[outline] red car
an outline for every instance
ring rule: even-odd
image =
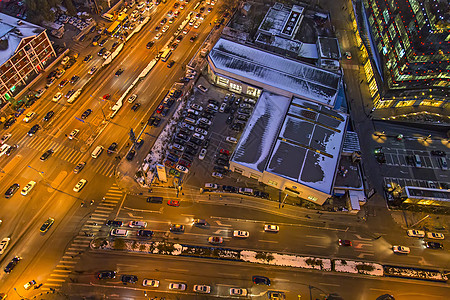
[[[220,151],[221,154],[229,155],[230,153],[228,150],[222,149]]]
[[[104,100],[109,100],[111,96],[110,94],[105,94],[103,97]]]
[[[189,161],[184,160],[180,160],[179,163],[179,164],[188,168],[192,167],[191,166],[191,163],[187,162]]]
[[[349,240],[347,240],[339,239],[339,245],[342,246],[352,246],[352,242]]]
[[[164,105],[162,104],[159,106],[158,107],[156,111],[159,115],[160,114],[164,108]]]
[[[178,207],[180,205],[180,201],[178,200],[168,200],[167,204],[170,206]]]
[[[176,163],[173,162],[167,159],[164,161],[164,163],[165,165],[170,168],[174,168],[176,167]]]

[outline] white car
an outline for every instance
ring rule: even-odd
[[[205,138],[205,136],[199,133],[195,133],[194,132],[193,137],[200,140],[204,140]]]
[[[103,56],[103,60],[104,58],[106,60],[111,54],[111,52],[110,51],[106,51]]]
[[[197,86],[197,87],[201,92],[206,93],[208,90],[209,89],[204,86],[200,84],[200,85]]]
[[[166,32],[169,28],[169,25],[167,25],[163,27],[162,32]]]
[[[203,107],[197,104],[191,104],[191,108],[193,109],[201,112],[203,109]]]
[[[80,130],[79,129],[75,129],[69,134],[68,138],[71,140],[78,134]]]
[[[417,237],[421,238],[425,237],[425,231],[419,230],[407,230],[407,235],[411,237]]]
[[[410,248],[408,247],[397,245],[393,246],[392,245],[392,249],[394,253],[409,254],[410,252]]]
[[[279,230],[279,226],[275,225],[266,224],[264,227],[264,230],[267,232],[278,232]]]
[[[220,113],[224,112],[227,105],[226,103],[222,103],[219,109],[219,112],[222,112]]]
[[[208,285],[194,285],[193,290],[195,292],[201,293],[208,294],[211,292],[211,287]]]
[[[186,288],[186,284],[182,283],[170,283],[169,285],[169,289],[172,290],[177,290],[184,291]]]
[[[172,146],[172,148],[180,151],[184,151],[185,148],[183,148],[185,147],[176,143],[175,142]]]
[[[440,233],[428,232],[426,234],[427,238],[432,239],[438,239],[443,240],[445,238],[444,234]]]
[[[5,142],[9,140],[12,135],[11,133],[8,133],[6,134],[1,138],[0,143],[1,144],[3,145]]]
[[[36,113],[34,112],[30,112],[26,114],[23,120],[23,121],[27,123],[31,121],[36,115]]]
[[[201,24],[201,22],[199,21],[194,24],[194,28],[198,28]]]
[[[73,189],[74,192],[80,192],[81,190],[85,185],[87,181],[88,180],[82,179],[80,179],[80,180],[75,186]]]
[[[8,238],[3,238],[1,242],[0,243],[0,254],[3,254],[8,245],[10,241],[10,238],[6,237]]]
[[[206,148],[202,148],[199,154],[198,158],[201,160],[203,160],[205,158],[207,151],[207,149]]]
[[[92,75],[97,71],[97,67],[95,66],[93,67],[92,67],[88,73],[90,74],[88,75]]]
[[[126,237],[128,235],[128,231],[124,229],[112,229],[110,233],[113,236],[119,236]]]
[[[137,95],[136,94],[132,94],[128,99],[128,103],[132,103],[137,99]]]
[[[226,141],[232,143],[236,144],[237,143],[237,139],[233,137],[227,136],[226,139]]]
[[[62,92],[59,92],[55,94],[52,100],[53,102],[57,102],[62,98],[63,94]]]
[[[11,149],[11,146],[7,144],[3,144],[0,148],[0,157],[4,155],[8,150],[10,147]]]
[[[201,128],[197,128],[196,127],[195,132],[206,136],[208,133],[209,132]]]
[[[207,109],[208,108],[215,111],[216,113],[219,109],[220,108],[216,105],[211,103],[207,105]]]
[[[146,228],[147,226],[147,222],[141,221],[130,221],[129,223],[129,227],[130,227],[134,228],[132,227]]]
[[[155,287],[159,287],[159,283],[161,283],[157,280],[147,279],[144,279],[142,285],[144,286]]]
[[[158,32],[160,33],[157,33],[155,37],[153,38],[157,40],[162,36],[162,34],[164,33]]]
[[[218,189],[218,185],[214,183],[205,183],[205,188],[210,189]]]
[[[205,124],[209,126],[211,126],[212,122],[206,118],[200,118],[199,120],[198,118],[197,124],[201,123]]]
[[[196,128],[195,127],[191,125],[184,122],[181,124],[181,127],[187,128],[188,130],[192,131]]]
[[[247,231],[235,230],[234,229],[233,234],[234,237],[245,238],[249,237],[249,232]]]
[[[218,172],[213,172],[211,176],[218,179],[222,179],[223,178],[223,174]]]
[[[177,165],[176,168],[177,170],[183,173],[188,173],[189,169],[181,165]]]
[[[243,297],[247,296],[247,291],[246,289],[238,288],[230,288],[230,295],[235,296],[245,296]]]
[[[21,193],[24,197],[25,196],[33,189],[36,184],[36,182],[35,181],[31,181],[22,189]]]

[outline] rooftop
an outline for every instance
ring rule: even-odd
[[[261,172],[266,171],[300,183],[325,193],[331,194],[335,174],[343,142],[345,127],[347,123],[347,115],[332,110],[324,106],[294,97],[291,102],[289,98],[266,92],[263,92],[247,125],[232,157],[232,161]]]
[[[217,68],[250,80],[254,82],[258,82],[284,90],[309,100],[332,106],[334,106],[340,85],[341,75],[307,64],[289,59],[254,48],[228,40],[221,38],[215,45],[211,51],[209,57],[213,65]]]
[[[46,29],[41,27],[5,14],[0,13],[0,66],[13,56],[17,49],[20,43],[24,38],[37,35]]]

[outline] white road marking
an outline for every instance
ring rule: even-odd
[[[263,240],[257,240],[261,242],[276,243],[280,243],[277,241]]]
[[[327,246],[317,245],[306,244],[305,246],[313,247],[320,248],[327,248]]]
[[[318,283],[322,285],[333,286],[339,287],[341,285],[336,284],[326,283]]]

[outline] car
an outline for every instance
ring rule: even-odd
[[[115,152],[117,148],[118,144],[115,142],[114,142],[108,147],[107,154],[111,154]]]
[[[168,64],[167,65],[168,68],[171,68],[175,63],[175,61],[174,60],[170,60]]]
[[[252,280],[254,284],[263,284],[269,286],[270,286],[271,282],[269,278],[268,277],[255,275],[256,276],[252,276]]]
[[[132,94],[128,99],[128,103],[132,103],[136,100],[138,96],[136,94]]]
[[[5,142],[9,140],[12,135],[11,133],[8,133],[6,134],[1,138],[0,143],[1,144],[3,145]]]
[[[10,240],[10,238],[8,237],[4,238],[0,241],[0,254],[3,254],[7,247],[8,247]]]
[[[230,155],[230,151],[225,149],[220,149],[219,153],[224,154],[228,156]]]
[[[213,177],[219,179],[223,179],[223,174],[219,172],[214,172],[210,175]]]
[[[110,57],[111,53],[110,51],[105,51],[103,55],[103,59],[105,59],[105,60]]]
[[[156,288],[159,287],[160,282],[158,280],[150,279],[144,279],[142,284],[143,286],[154,287]]]
[[[169,285],[169,289],[171,290],[175,290],[184,291],[186,288],[186,284],[182,283],[170,283]]]
[[[141,105],[140,103],[135,103],[131,108],[132,111],[136,111]]]
[[[275,225],[266,224],[265,226],[264,224],[264,230],[267,232],[278,232],[279,230],[279,226]]]
[[[42,156],[40,158],[41,161],[45,161],[54,151],[51,149],[48,150],[42,154]]]
[[[116,278],[116,276],[117,272],[112,270],[107,270],[109,271],[102,271],[98,272],[97,277],[99,279],[112,279]]]
[[[223,243],[223,238],[221,237],[216,236],[212,236],[208,238],[208,242],[212,244],[219,244]]]
[[[87,182],[88,181],[84,179],[80,179],[78,183],[74,186],[73,191],[76,192],[80,192]]]
[[[246,289],[238,288],[230,288],[230,295],[235,296],[243,296],[243,297],[247,296],[247,291]]]
[[[211,287],[208,285],[194,285],[193,290],[193,291],[198,293],[209,294],[211,291]]]
[[[23,286],[25,290],[28,290],[35,285],[36,285],[36,281],[34,280],[32,280],[28,282]]]
[[[178,200],[170,199],[172,200],[168,200],[167,205],[176,207],[180,206],[180,201]]]
[[[163,18],[160,22],[161,27],[162,26],[167,22],[167,18]]]
[[[218,158],[220,159],[216,159],[215,162],[217,165],[224,166],[228,166],[229,164],[230,163],[226,160],[222,159]]]
[[[111,47],[111,51],[115,50],[119,44],[119,43],[117,40],[116,43],[115,41]]]
[[[201,161],[202,160],[206,157],[207,149],[203,148],[200,150],[200,152],[198,157]]]
[[[203,219],[194,219],[193,223],[195,226],[204,227],[208,225],[207,221]]]
[[[437,242],[434,242],[428,241],[426,242],[425,243],[426,247],[432,249],[443,249],[443,245],[441,243]]]
[[[5,198],[11,198],[20,187],[20,185],[16,183],[13,184],[9,187],[5,193]]]
[[[417,237],[421,238],[425,237],[425,231],[419,230],[407,230],[407,235],[411,237]]]
[[[200,85],[197,86],[197,87],[201,92],[206,93],[208,90],[209,89],[204,86],[200,84]]]
[[[50,229],[54,222],[55,221],[54,218],[50,217],[42,224],[42,226],[40,228],[40,232],[43,233],[47,232]]]
[[[90,55],[85,56],[84,60],[82,61],[86,63],[88,62],[92,59],[92,55],[88,54]]]
[[[265,192],[259,191],[255,190],[257,191],[254,191],[253,194],[254,196],[266,199],[269,199],[269,194]]]
[[[132,149],[127,153],[126,158],[128,161],[134,160],[132,159],[134,158],[136,153],[134,149]]]
[[[65,96],[67,98],[69,98],[75,93],[75,89],[70,89],[72,90],[69,90]]]
[[[393,247],[392,245],[392,249],[394,253],[407,254],[411,253],[410,252],[410,248],[408,247],[398,245],[394,245]]]
[[[438,239],[443,240],[445,238],[444,234],[440,233],[431,232],[427,232],[426,235],[427,238],[432,239]]]
[[[146,48],[149,49],[154,45],[154,41],[151,41],[147,43]]]
[[[446,152],[439,150],[432,150],[431,153],[431,155],[444,157],[446,156]]]
[[[248,238],[249,236],[249,232],[247,231],[238,230],[234,230],[233,232],[233,236],[235,237],[242,238]]]
[[[190,42],[194,42],[198,37],[198,34],[196,34],[190,37]]]
[[[267,295],[269,300],[285,300],[286,298],[285,294],[283,292],[277,291],[267,291]]]
[[[63,87],[66,86],[69,81],[67,80],[69,79],[65,79],[61,81],[59,85],[59,87]],[[54,98],[53,102],[54,100],[55,102],[59,100],[61,97],[60,97],[56,100]],[[62,94],[61,93],[57,93],[54,97],[55,98],[58,94]]]
[[[161,204],[163,201],[163,197],[148,197],[146,200],[147,202],[152,203],[156,203]]]
[[[119,227],[123,226],[123,222],[122,221],[114,220],[107,220],[105,224],[105,225],[115,227]]]
[[[171,224],[169,228],[170,231],[173,232],[184,232],[185,228],[185,226],[184,225],[176,224]]]
[[[5,153],[8,157],[9,156],[20,146],[17,144],[13,144],[15,145],[9,146],[9,148],[5,151],[4,155]]]
[[[346,59],[351,60],[352,59],[352,55],[351,52],[345,52],[344,56],[345,56]]]
[[[97,67],[95,66],[93,66],[88,73],[90,74],[88,75],[92,75],[97,71]]]
[[[61,92],[57,92],[54,96],[52,100],[53,102],[57,102],[62,98],[63,94]]]
[[[138,281],[138,277],[134,275],[122,275],[121,278],[122,283],[127,284],[127,283],[131,283],[133,284],[137,282]]]
[[[74,139],[77,134],[78,134],[80,130],[78,129],[74,129],[68,136],[68,137],[70,140]]]
[[[34,124],[36,125],[33,125],[30,129],[27,134],[30,136],[32,136],[40,129],[40,125],[38,124]]]
[[[129,230],[123,229],[112,229],[110,233],[111,237],[112,236],[127,237],[129,232],[127,231]]]
[[[11,126],[16,122],[16,118],[12,117],[10,117],[4,124],[4,128],[7,129]]]
[[[36,113],[34,112],[30,112],[26,114],[23,120],[23,121],[27,123],[34,119],[36,115]],[[3,145],[3,142],[2,143]]]
[[[116,71],[115,76],[118,77],[124,72],[124,69],[122,68],[120,68]]]
[[[227,136],[226,139],[227,142],[234,143],[234,144],[237,143],[237,139],[233,137]]]
[[[36,184],[36,182],[35,181],[31,181],[22,189],[21,193],[24,197],[25,196],[33,189]]]
[[[104,100],[108,100],[112,97],[111,96],[110,94],[107,94],[103,95],[102,99]]]
[[[189,171],[190,170],[186,167],[181,165],[177,165],[176,168],[177,170],[183,173],[188,173]]]
[[[160,32],[156,34],[154,38],[154,39],[158,40],[162,35],[163,33]]]
[[[80,164],[79,162],[75,168],[74,168],[73,172],[76,174],[77,174],[85,167],[86,163],[87,162],[80,162]]]
[[[101,48],[99,52],[98,51],[98,56],[103,56],[104,52],[105,54],[106,48]]]
[[[19,256],[15,256],[6,266],[5,265],[4,272],[8,274],[9,273],[10,273],[21,259]]]
[[[74,75],[70,80],[70,82],[71,84],[75,84],[80,78],[78,75]]]
[[[92,112],[92,110],[91,109],[87,109],[86,112],[85,110],[81,116],[81,119],[86,119]]]
[[[138,230],[137,232],[137,236],[144,237],[152,237],[154,233],[153,231],[149,230]]]
[[[218,189],[219,186],[217,184],[213,183],[205,183],[205,188],[208,189]]]
[[[128,225],[132,228],[137,227],[142,228],[146,228],[147,224],[147,222],[141,221],[130,221]]]
[[[350,240],[344,239],[339,239],[338,242],[340,246],[352,246],[352,242]]]

